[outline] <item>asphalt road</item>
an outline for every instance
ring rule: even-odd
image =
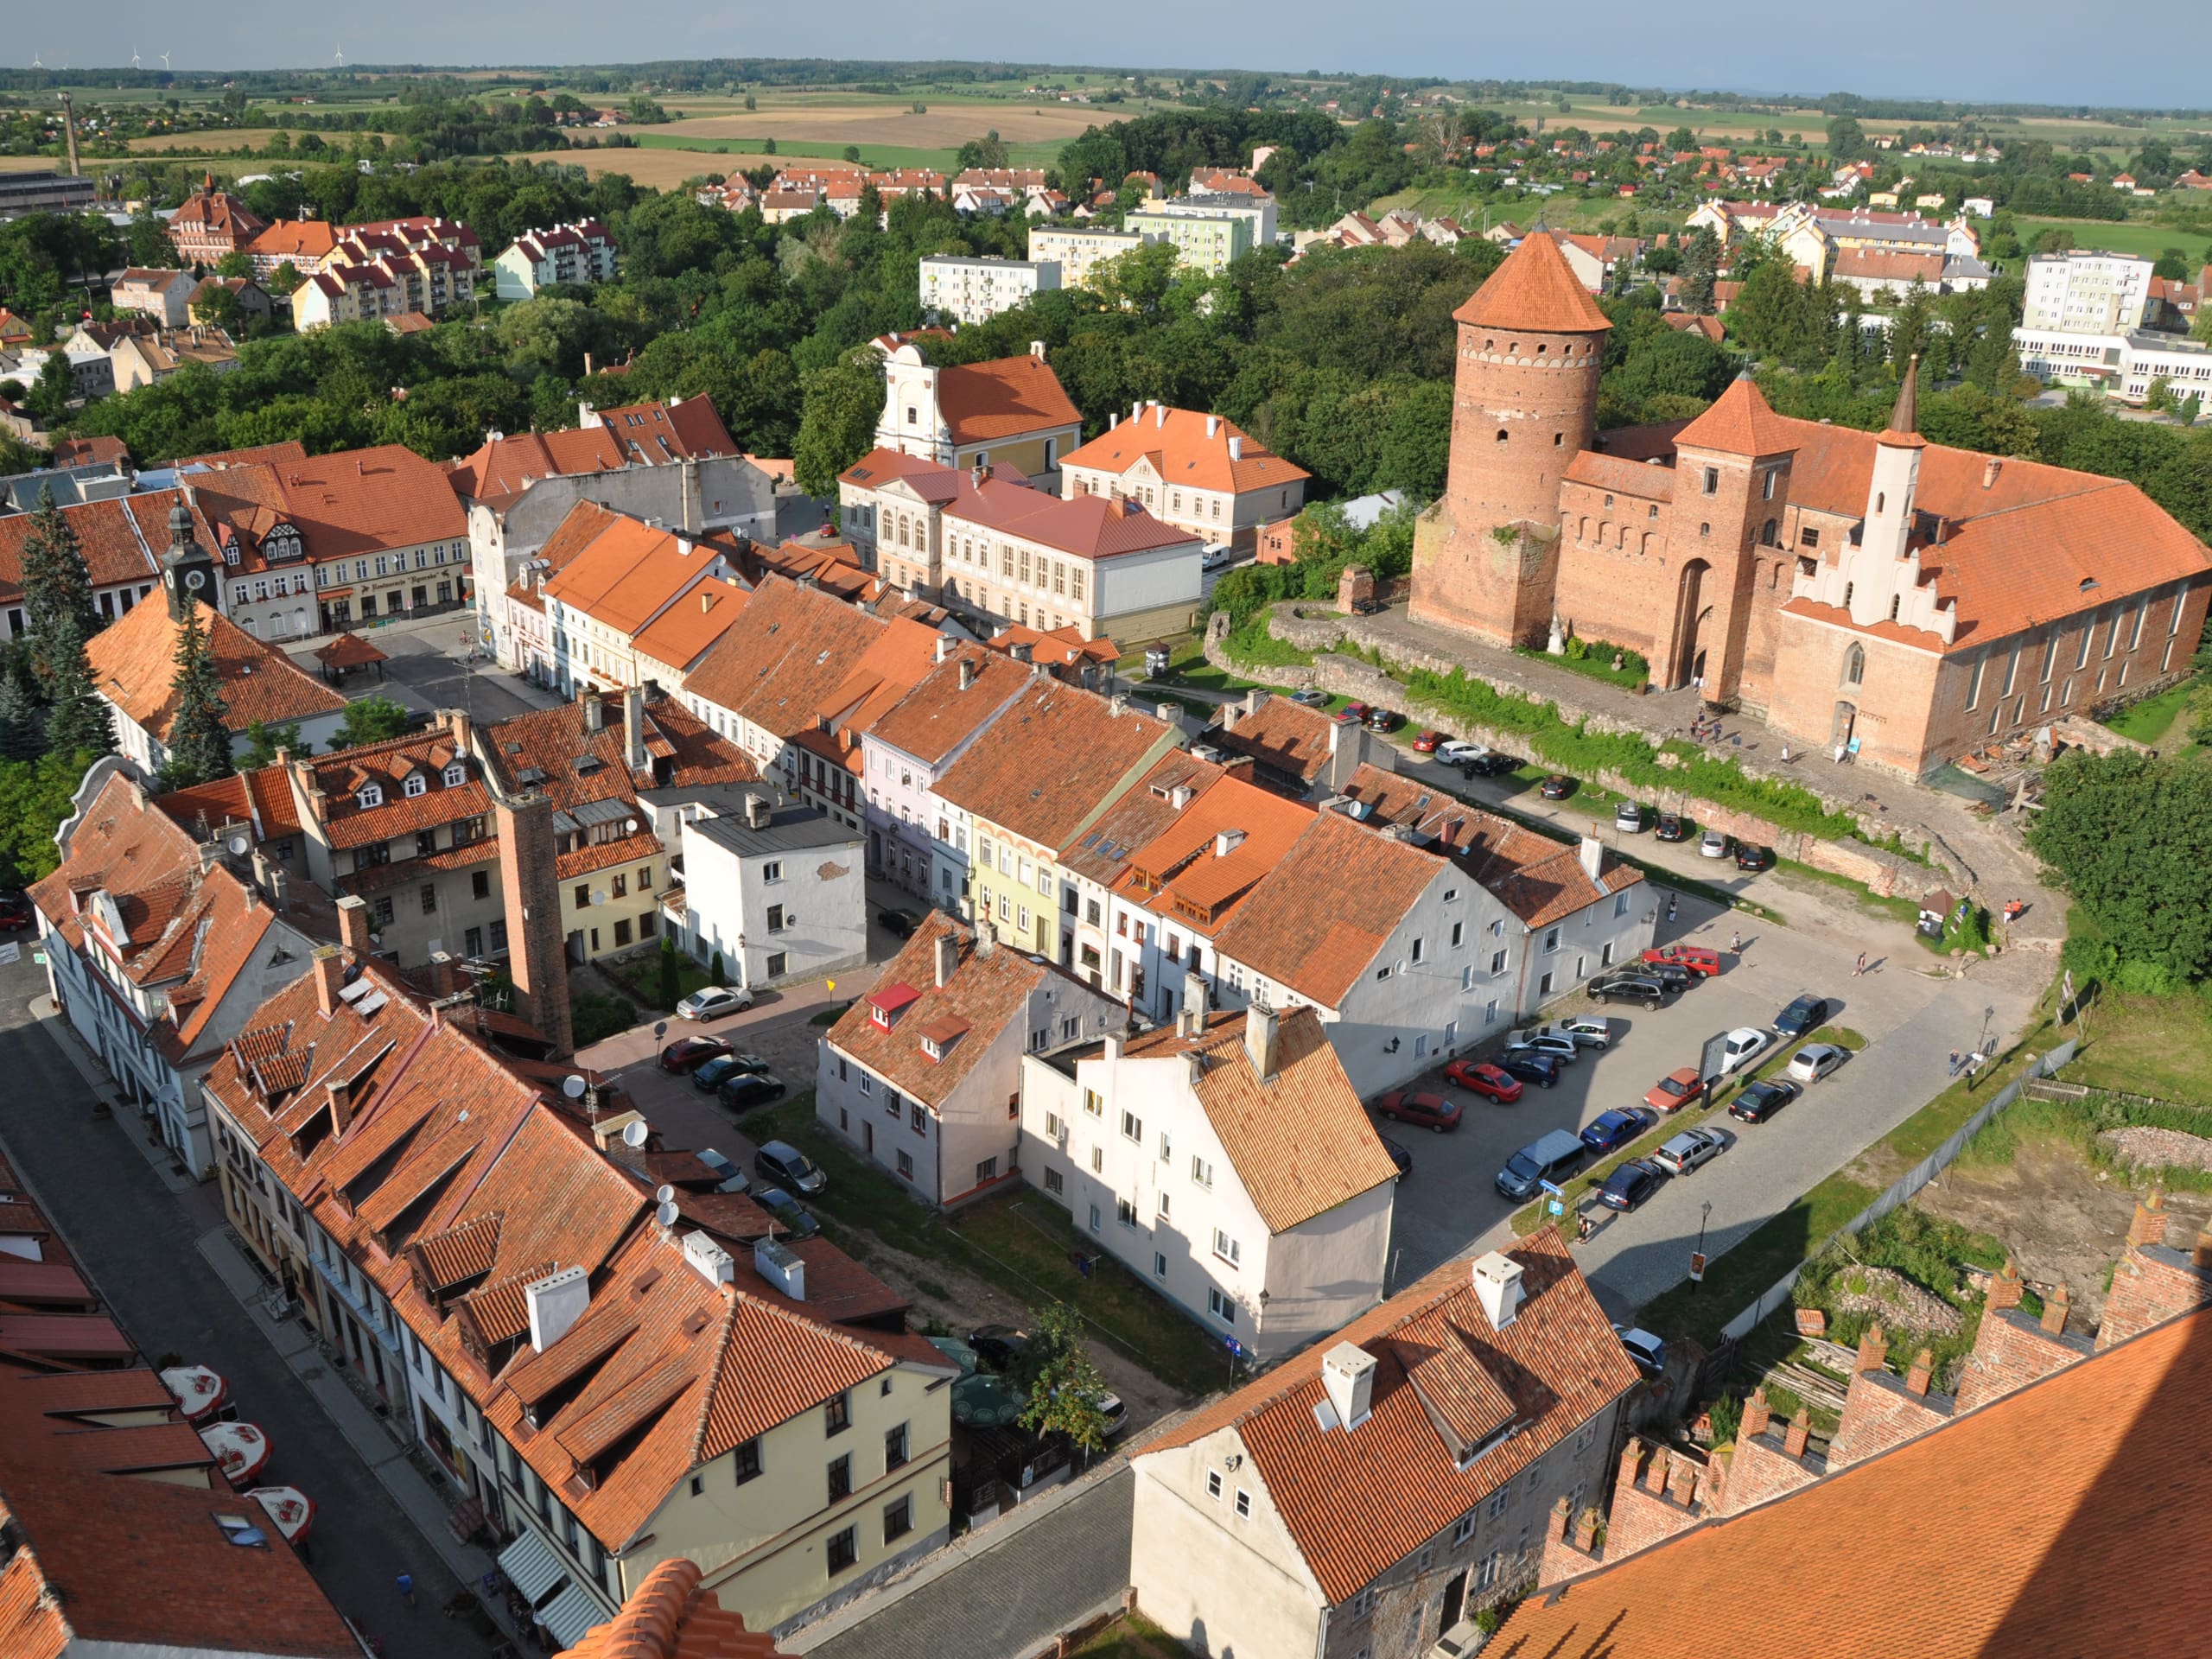
[[[196,1247],[196,1240],[221,1222],[219,1191],[210,1184],[173,1197],[114,1122],[91,1117],[92,1094],[53,1039],[27,1010],[47,987],[28,950],[20,963],[0,968],[0,1071],[10,1082],[0,1093],[0,1143],[124,1329],[150,1362],[170,1351],[213,1367],[227,1378],[242,1417],[264,1427],[272,1446],[270,1479],[298,1486],[317,1503],[311,1569],[335,1605],[385,1643],[389,1659],[459,1659],[489,1649],[437,1611],[458,1587],[424,1541],[270,1344]],[[404,1571],[416,1579],[418,1606],[410,1611],[398,1599],[395,1580]]]
[[[351,701],[381,696],[414,710],[462,708],[480,725],[496,723],[533,709],[554,706],[560,699],[486,661],[464,660],[474,624],[474,610],[463,608],[421,624],[387,626],[364,634],[389,658],[380,681],[373,670],[358,671],[338,688]],[[313,654],[315,640],[290,652],[301,667],[314,674],[321,671]]]

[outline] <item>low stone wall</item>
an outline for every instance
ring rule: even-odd
[[[1777,855],[1864,883],[1874,894],[1916,899],[1950,881],[1970,889],[1974,873],[1954,864],[1948,849],[1917,827],[1875,817],[1816,789],[1808,789],[1826,810],[1848,813],[1866,840],[1831,840],[1783,828],[1752,814],[1694,797],[1668,795],[1662,804],[1739,840],[1771,847]],[[1276,638],[1319,653],[1313,666],[1269,668],[1267,677],[1277,683],[1392,707],[1414,724],[1438,727],[1506,753],[1522,753],[1528,745],[1523,734],[1470,723],[1462,717],[1413,697],[1403,684],[1361,658],[1335,654],[1329,647],[1348,641],[1363,645],[1353,620],[1332,616],[1307,605],[1303,617],[1281,606],[1271,616],[1270,631]],[[1554,703],[1562,719],[1594,732],[1633,734],[1658,747],[1669,735],[1561,702]],[[1218,612],[1210,619],[1203,647],[1207,662],[1226,673],[1247,674],[1227,652],[1228,615]],[[1392,640],[1387,643],[1394,663],[1444,675],[1467,664]],[[1651,789],[1606,769],[1589,774],[1589,781],[1624,796],[1651,801]],[[1894,835],[1936,861],[1934,868],[1869,843]],[[1745,774],[1807,788],[1801,779],[1738,761]]]

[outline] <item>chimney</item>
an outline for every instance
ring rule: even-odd
[[[1118,425],[1119,414],[1118,410],[1109,412],[1109,431],[1117,429]]]
[[[1662,1446],[1654,1448],[1645,1471],[1644,1489],[1655,1495],[1663,1495],[1667,1489],[1670,1453],[1667,1448]]]
[[[1555,1501],[1547,1522],[1547,1541],[1566,1541],[1571,1533],[1573,1523],[1572,1500],[1564,1492]]]
[[[934,643],[932,663],[941,664],[946,660],[956,648],[957,643],[950,634],[939,634]]]
[[[650,764],[643,728],[644,709],[644,695],[641,688],[633,686],[625,689],[623,695],[624,730],[627,765],[634,772],[645,770]]]
[[[1124,1046],[1124,1034],[1120,1028],[1107,1032],[1103,1040],[1103,1058],[1109,1062],[1117,1061],[1122,1057]]]
[[[372,952],[370,911],[366,901],[357,895],[346,895],[337,901],[340,942],[347,960],[357,963],[365,960]]]
[[[979,921],[976,926],[973,954],[978,957],[988,957],[994,954],[997,946],[997,930],[995,923],[987,918]]]
[[[1179,784],[1172,786],[1169,794],[1171,805],[1178,813],[1186,807],[1193,798],[1193,791],[1187,784]]]
[[[769,1236],[757,1240],[754,1248],[755,1271],[772,1287],[794,1300],[805,1301],[805,1262],[793,1249]]]
[[[1133,423],[1141,421],[1145,407],[1144,402],[1141,399],[1133,401],[1132,410],[1132,419]]]
[[[1046,360],[1046,348],[1045,341],[1033,340],[1030,343],[1030,356],[1040,364]]]
[[[1923,1398],[1929,1392],[1932,1374],[1932,1354],[1929,1349],[1923,1347],[1916,1355],[1905,1382],[1906,1392]]]
[[[1191,1019],[1194,1033],[1203,1030],[1207,1013],[1211,1005],[1211,995],[1206,982],[1195,968],[1185,973],[1182,1004],[1183,1012]]]
[[[585,1269],[579,1265],[558,1271],[524,1287],[532,1349],[542,1354],[563,1338],[588,1308],[589,1302],[588,1278]]]
[[[1878,1322],[1871,1326],[1862,1338],[1854,1365],[1854,1371],[1858,1373],[1878,1372],[1885,1370],[1886,1362],[1886,1338]]]
[[[697,537],[703,531],[703,507],[700,463],[696,458],[687,457],[680,462],[681,476],[679,525],[685,537]]]
[[[1167,410],[1166,407],[1158,404],[1156,400],[1152,404],[1155,417],[1155,429],[1164,429],[1166,416]]]
[[[1982,487],[1986,491],[1993,486],[2001,472],[2003,462],[2000,458],[1992,457],[1986,461],[1982,479]]]
[[[1206,417],[1206,436],[1209,442],[1217,435],[1221,422],[1217,415],[1209,414]]]
[[[1698,1475],[1698,1465],[1686,1452],[1677,1450],[1670,1460],[1667,1494],[1678,1504],[1686,1509],[1694,1502]]]
[[[517,993],[518,1014],[532,1023],[551,1045],[554,1058],[565,1057],[573,1052],[573,1027],[568,991],[565,942],[562,933],[551,799],[541,791],[530,788],[513,799],[494,792],[493,812],[505,921],[512,946],[508,966]]]
[[[1579,861],[1585,873],[1595,882],[1600,879],[1604,849],[1602,841],[1595,836],[1586,836],[1580,838]]]
[[[1225,857],[1236,850],[1247,838],[1247,832],[1239,829],[1229,829],[1219,831],[1215,838],[1214,855],[1217,857]]]
[[[2041,1321],[2041,1328],[2050,1335],[2059,1336],[2064,1333],[2070,1309],[2069,1294],[2066,1285],[2062,1281],[2045,1301]]]
[[[1370,1353],[1348,1341],[1338,1341],[1322,1357],[1322,1378],[1325,1394],[1340,1425],[1349,1431],[1358,1428],[1370,1415],[1376,1361]]]
[[[595,734],[602,729],[604,723],[604,713],[600,695],[595,688],[587,688],[582,701],[582,729],[587,734]]]
[[[1771,1412],[1764,1383],[1760,1383],[1745,1401],[1738,1432],[1738,1441],[1745,1441],[1767,1433],[1770,1424]]]
[[[957,684],[959,690],[963,690],[972,688],[976,676],[976,664],[973,658],[963,658],[959,663],[957,671]]]
[[[2137,1202],[2126,1237],[2129,1247],[2163,1243],[2166,1233],[2165,1196],[2161,1184],[2154,1183],[2145,1195]]]
[[[340,1002],[339,993],[343,982],[343,963],[336,947],[322,946],[316,949],[313,955],[313,972],[315,979],[318,1007],[324,1015],[327,1016],[334,1013]]]
[[[591,418],[592,404],[580,402],[580,426],[588,427],[595,423]],[[583,357],[583,372],[586,378],[589,378],[594,372],[594,360],[592,353],[587,350]]]
[[[934,969],[934,985],[938,988],[945,987],[957,970],[958,957],[958,939],[957,934],[949,929],[936,939],[933,948]]]
[[[349,1126],[351,1119],[351,1096],[353,1079],[333,1079],[326,1081],[326,1093],[332,1116],[334,1132],[342,1135]]]
[[[1253,1003],[1247,1007],[1244,1045],[1254,1071],[1262,1083],[1273,1081],[1279,1066],[1280,1018],[1274,1011]]]
[[[473,752],[473,721],[469,713],[458,709],[446,709],[442,715],[443,723],[452,736],[462,759],[467,759]]]
[[[1242,455],[1243,438],[1242,435],[1231,435],[1228,442],[1229,458],[1232,461],[1241,461]]]
[[[744,813],[747,828],[755,830],[764,830],[769,827],[772,811],[772,804],[765,792],[753,791],[746,794]]]
[[[1784,1453],[1793,1459],[1802,1459],[1805,1454],[1809,1437],[1809,1418],[1808,1409],[1802,1405],[1790,1421],[1784,1439]]]
[[[1998,1273],[1992,1277],[1986,1294],[1985,1313],[1990,1313],[2018,1306],[2021,1300],[2023,1286],[2016,1259],[2008,1255]]]
[[[1474,1287],[1494,1330],[1501,1331],[1513,1324],[1523,1299],[1522,1268],[1519,1263],[1500,1251],[1493,1250],[1476,1259],[1471,1268]]]
[[[1601,1519],[1596,1506],[1586,1507],[1575,1522],[1573,1535],[1573,1547],[1581,1554],[1589,1555],[1594,1554],[1597,1533]]]
[[[733,1285],[734,1277],[734,1262],[729,1252],[703,1231],[695,1230],[685,1235],[682,1243],[683,1254],[687,1263],[710,1283],[718,1286]]]

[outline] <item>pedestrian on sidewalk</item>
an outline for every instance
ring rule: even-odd
[[[1867,960],[1866,954],[1863,951],[1859,953],[1853,971],[1853,977],[1863,976],[1866,970]]]
[[[1744,948],[1744,942],[1740,931],[1732,931],[1730,949],[1732,954],[1740,955]]]
[[[399,1593],[411,1610],[416,1605],[414,1581],[410,1574],[402,1572],[397,1578],[397,1586]]]
[[[1948,1075],[1955,1079],[1961,1067],[1961,1058],[1958,1051],[1955,1050],[1949,1052],[1948,1063]]]
[[[1671,924],[1676,920],[1679,908],[1679,895],[1670,893],[1669,900],[1667,919]]]

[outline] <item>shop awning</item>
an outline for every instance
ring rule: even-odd
[[[607,1622],[611,1616],[582,1586],[572,1582],[536,1615],[563,1650],[575,1647],[594,1627]]]
[[[498,1566],[514,1586],[533,1607],[551,1595],[567,1578],[567,1570],[548,1543],[537,1533],[525,1528],[518,1538],[498,1556]]]

